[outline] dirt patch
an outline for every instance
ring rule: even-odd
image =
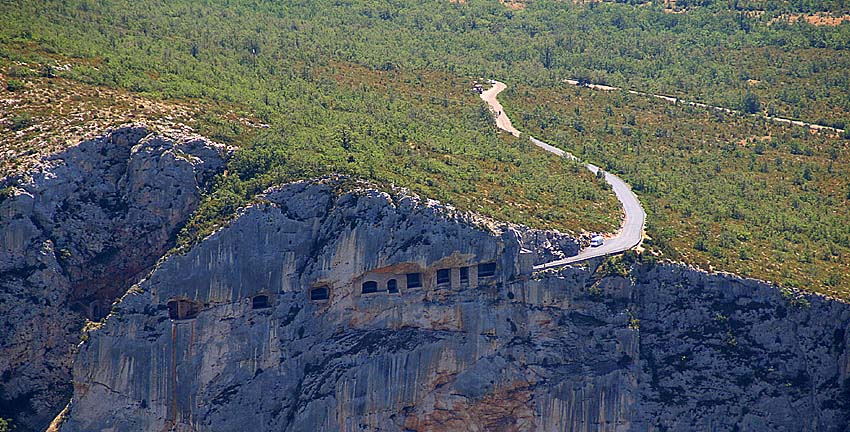
[[[0,71],[6,71],[0,78],[0,177],[26,171],[42,156],[56,152],[102,133],[110,127],[129,122],[142,122],[161,130],[178,129],[190,132],[199,114],[212,113],[238,122],[249,127],[261,127],[265,126],[244,117],[228,107],[192,100],[160,100],[119,89],[93,86],[56,76],[45,76],[44,65],[18,63],[12,64],[0,64]],[[53,66],[58,73],[74,67],[70,64]],[[10,82],[14,83],[14,91],[10,90]]]
[[[506,7],[513,10],[524,10],[526,7],[526,2],[523,0],[500,0],[500,4],[501,3]]]
[[[746,137],[737,142],[738,144],[744,147],[750,146],[759,143],[763,143],[768,142],[772,139],[772,135],[767,135],[763,136],[756,136]]]
[[[810,14],[799,14],[783,15],[769,20],[767,24],[768,26],[776,23],[783,22],[793,24],[802,20],[813,26],[837,26],[845,22],[850,22],[850,15],[834,16],[828,13],[822,13]]]
[[[511,383],[504,387],[497,388],[477,400],[448,394],[442,390],[436,396],[433,406],[427,413],[411,413],[405,418],[404,427],[412,431],[457,431],[462,430],[485,431],[517,432],[535,429],[533,391],[529,383]]]

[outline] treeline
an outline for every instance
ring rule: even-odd
[[[317,1],[303,4],[235,0],[224,3],[176,1],[156,5],[145,1],[31,0],[5,3],[2,9],[4,27],[0,32],[4,41],[36,42],[44,50],[104,60],[90,70],[77,70],[74,75],[97,84],[115,85],[172,96],[233,97],[234,89],[282,89],[302,65],[316,66],[332,60],[361,64],[375,70],[440,70],[454,75],[491,76],[534,85],[551,85],[564,78],[581,76],[602,83],[687,96],[725,107],[737,103],[741,93],[751,89],[774,114],[836,121],[850,113],[848,93],[850,62],[850,23],[834,27],[815,27],[804,23],[768,22],[785,10],[808,7],[786,4],[760,15],[747,13],[748,6],[727,2],[711,2],[682,14],[666,14],[660,5],[634,7],[623,4],[574,5],[565,1],[534,1],[523,11],[511,11],[495,1],[474,0],[467,3],[351,0],[346,2]],[[795,95],[786,93],[793,86],[799,89]]]
[[[619,223],[619,207],[609,192],[578,166],[534,152],[526,142],[495,133],[489,112],[469,89],[470,79],[495,77],[528,90],[505,105],[522,128],[539,133],[623,174],[647,198],[654,240],[663,251],[698,262],[797,285],[823,283],[824,291],[847,282],[840,268],[830,262],[844,262],[847,215],[825,212],[818,204],[841,206],[845,159],[823,159],[830,144],[805,135],[773,134],[771,139],[738,146],[742,133],[762,126],[703,110],[675,107],[652,119],[626,96],[614,94],[605,106],[575,104],[575,98],[597,98],[558,89],[563,79],[574,77],[740,109],[839,125],[850,119],[850,22],[830,28],[771,20],[784,13],[820,11],[820,6],[795,1],[757,11],[753,4],[705,1],[682,14],[666,13],[660,4],[633,5],[617,3],[580,5],[559,1],[533,1],[522,11],[511,10],[493,0],[415,2],[398,0],[321,0],[310,2],[229,1],[19,0],[0,2],[0,55],[5,62],[58,67],[50,73],[94,85],[118,87],[156,97],[194,99],[245,107],[270,128],[255,131],[237,123],[209,116],[198,120],[202,132],[242,147],[182,236],[184,243],[201,237],[264,189],[282,181],[340,172],[412,188],[418,192],[503,219],[566,230],[613,230]],[[811,251],[824,251],[815,242],[828,243],[831,256],[812,257]]]

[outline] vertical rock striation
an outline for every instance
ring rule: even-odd
[[[0,417],[13,417],[23,430],[42,429],[65,404],[71,391],[70,381],[71,363],[85,318],[98,319],[108,313],[111,304],[171,247],[176,232],[198,205],[202,188],[222,166],[228,150],[200,137],[159,135],[140,125],[127,125],[113,130],[101,137],[87,141],[44,159],[38,168],[24,175],[4,180],[4,195],[0,200]]]
[[[850,305],[814,295],[802,296],[783,292],[771,285],[726,274],[709,275],[675,266],[661,266],[643,270],[635,282],[641,338],[640,342],[642,411],[648,426],[673,430],[847,431],[850,418]]]
[[[378,431],[455,431],[796,430],[841,430],[848,420],[848,305],[815,297],[786,297],[769,284],[723,275],[710,275],[676,265],[628,263],[628,278],[611,266],[531,273],[531,266],[553,241],[507,225],[496,225],[405,194],[393,195],[367,188],[348,189],[335,180],[291,184],[268,192],[261,203],[245,209],[236,220],[183,255],[170,257],[125,296],[107,322],[83,344],[74,369],[74,396],[61,430]]]

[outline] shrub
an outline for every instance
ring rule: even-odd
[[[25,84],[22,82],[18,80],[8,80],[7,83],[6,87],[8,91],[13,92],[19,91],[25,89]]]
[[[21,130],[30,126],[33,124],[32,116],[28,113],[24,112],[22,113],[18,113],[13,115],[10,121],[9,127],[14,131]]]
[[[740,110],[746,113],[753,114],[759,113],[761,110],[761,104],[758,96],[751,92],[747,92],[742,98],[740,105]]]

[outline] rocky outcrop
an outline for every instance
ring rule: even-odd
[[[25,175],[5,179],[0,204],[0,417],[12,417],[22,430],[42,429],[65,404],[70,393],[70,367],[85,319],[98,319],[108,313],[111,304],[171,247],[176,232],[198,205],[202,187],[221,169],[228,149],[204,139],[187,135],[167,136],[153,132],[143,125],[127,125],[48,157],[34,170]]]
[[[105,323],[82,346],[74,369],[74,396],[61,431],[134,430],[443,431],[842,430],[848,419],[848,332],[850,305],[819,298],[784,295],[771,285],[724,275],[710,275],[678,265],[620,261],[532,274],[529,236],[509,225],[498,226],[449,211],[434,202],[362,188],[344,191],[337,182],[302,182],[273,190],[229,225],[182,255],[168,257],[149,277],[130,290]]]
[[[726,274],[710,275],[676,266],[641,269],[634,286],[640,330],[640,376],[641,410],[647,425],[674,430],[848,431],[850,421],[850,305],[818,296],[784,292],[771,285]]]
[[[520,240],[524,248],[534,254],[534,265],[539,265],[567,258],[578,254],[581,246],[580,242],[575,238],[555,231],[545,231],[532,229],[527,227],[520,226],[515,228],[520,234]],[[589,243],[589,239],[585,243]]]

